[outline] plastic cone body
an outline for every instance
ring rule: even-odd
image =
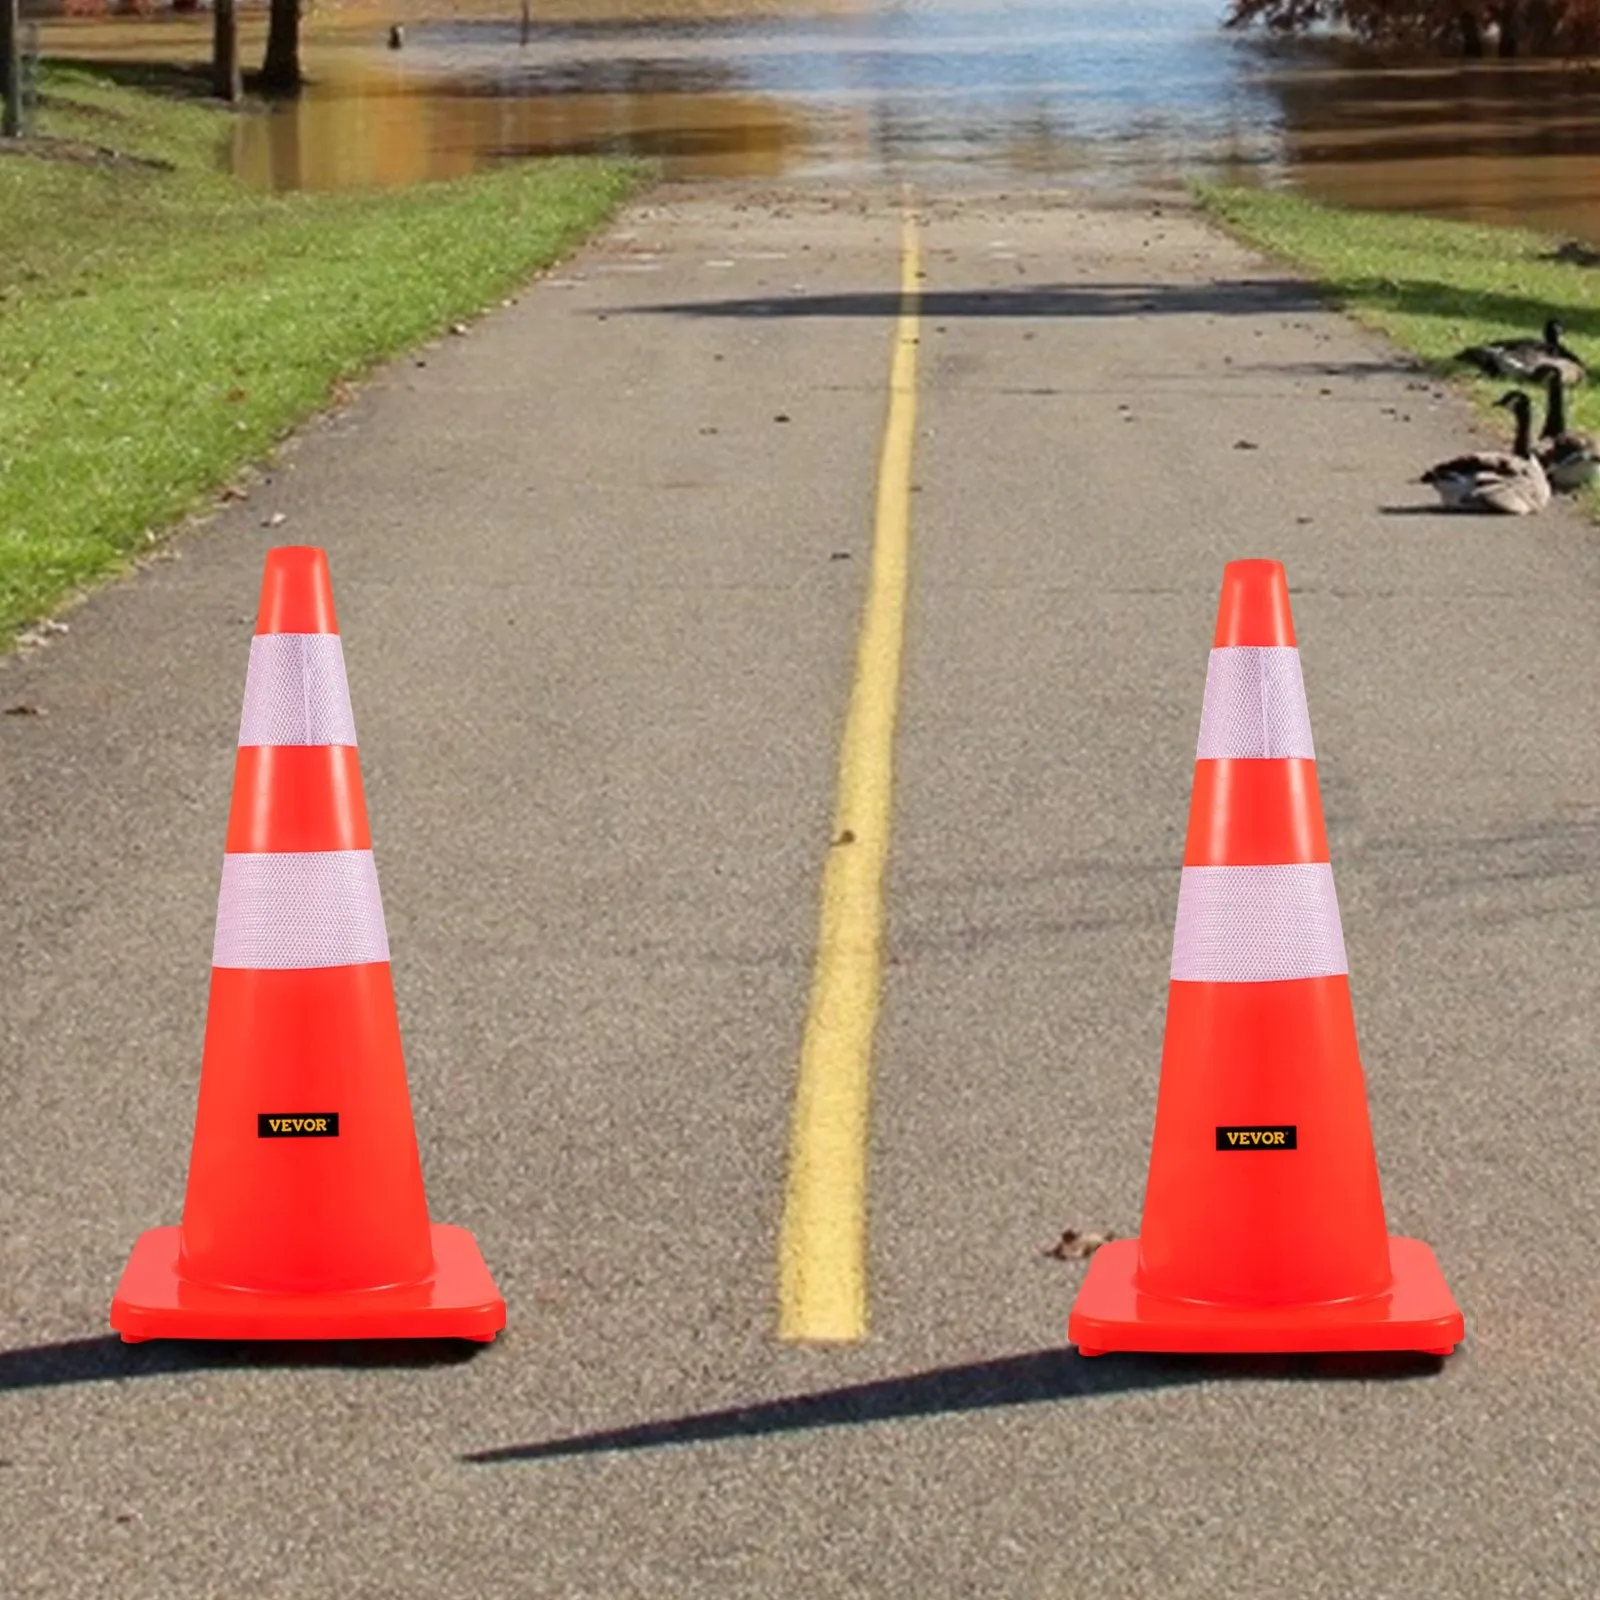
[[[1140,1238],[1107,1244],[1095,1254],[1069,1321],[1069,1337],[1084,1351],[1295,1351],[1409,1349],[1446,1353],[1463,1337],[1463,1321],[1427,1245],[1387,1234],[1353,1017],[1345,950],[1321,808],[1309,719],[1283,567],[1273,561],[1229,563],[1207,679],[1177,917],[1155,1131]]]
[[[195,1135],[182,1226],[154,1229],[139,1238],[113,1302],[110,1323],[127,1338],[372,1338],[445,1335],[488,1340],[504,1325],[505,1308],[470,1233],[429,1220],[402,1054],[385,926],[357,756],[354,724],[325,555],[315,548],[270,551],[247,679],[221,885]]]

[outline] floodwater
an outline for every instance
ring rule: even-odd
[[[1223,0],[666,0],[532,0],[528,16],[511,0],[391,0],[384,12],[345,10],[307,20],[305,60],[314,85],[296,103],[242,118],[225,160],[248,182],[274,189],[396,184],[449,176],[528,155],[607,152],[660,156],[672,175],[1006,183],[1162,184],[1196,172],[1292,185],[1344,203],[1537,226],[1600,243],[1600,71],[1589,64],[1361,64],[1220,29]],[[207,17],[47,21],[43,46],[48,53],[203,59],[209,46]],[[246,60],[259,60],[262,22],[246,24]],[[392,20],[405,24],[403,49],[384,46]]]

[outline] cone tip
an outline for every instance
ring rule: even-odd
[[[1290,606],[1286,573],[1282,563],[1268,560],[1237,560],[1225,565],[1214,648],[1233,646],[1296,646],[1296,642]]]
[[[256,634],[289,633],[338,633],[326,552],[314,546],[276,547],[268,552],[256,629]]]

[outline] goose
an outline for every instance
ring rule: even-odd
[[[1523,515],[1539,511],[1550,502],[1551,488],[1542,466],[1531,450],[1531,401],[1522,391],[1509,391],[1495,405],[1512,409],[1517,417],[1517,436],[1512,452],[1487,451],[1471,453],[1437,464],[1419,480],[1432,486],[1449,509]]]
[[[1566,429],[1564,382],[1559,370],[1548,366],[1544,371],[1547,393],[1546,420],[1535,452],[1553,489],[1564,491],[1576,490],[1600,476],[1600,444],[1593,435]]]
[[[1578,355],[1562,342],[1565,329],[1559,320],[1552,318],[1545,323],[1543,341],[1530,338],[1505,341],[1467,348],[1458,353],[1457,359],[1471,363],[1488,375],[1523,381],[1537,380],[1539,367],[1554,366],[1569,386],[1576,386],[1584,380],[1586,369]]]

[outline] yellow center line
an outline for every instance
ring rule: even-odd
[[[850,1343],[866,1336],[866,1178],[871,1051],[880,989],[884,877],[891,819],[892,749],[897,713],[906,599],[919,308],[920,250],[915,220],[908,206],[903,217],[900,309],[893,352],[888,415],[880,460],[872,565],[840,758],[834,833],[823,876],[820,932],[793,1109],[780,1255],[780,1338],[790,1341]]]

